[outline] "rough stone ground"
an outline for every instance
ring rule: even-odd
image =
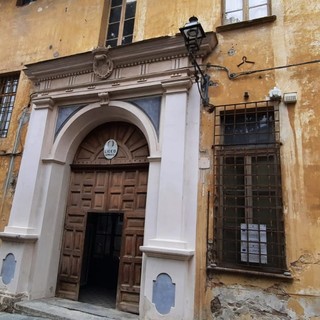
[[[51,298],[49,299],[44,299],[28,301],[22,301],[15,304],[15,312],[20,314],[6,314],[0,313],[0,319],[17,320],[28,320],[35,319],[40,320],[45,319],[68,320],[135,320],[140,319],[137,315],[126,313],[113,309],[106,308],[85,303],[57,298]]]
[[[39,320],[48,319],[46,318],[42,318],[31,316],[22,315],[16,314],[11,314],[4,312],[0,312],[0,320]]]

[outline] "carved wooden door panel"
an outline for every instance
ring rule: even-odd
[[[68,202],[65,222],[61,257],[58,278],[57,295],[61,297],[77,300],[78,298],[80,282],[82,257],[86,223],[86,211],[84,207],[88,198],[88,192],[92,187],[94,183],[94,173],[84,173],[72,172]]]
[[[71,179],[64,233],[57,290],[57,296],[77,300],[79,292],[84,241],[86,226],[87,212],[91,211],[112,212],[124,212],[124,224],[122,236],[122,245],[120,261],[117,298],[117,308],[126,311],[138,313],[142,256],[139,247],[143,244],[144,224],[148,172],[147,168],[129,169],[124,170],[92,171],[73,172]]]
[[[122,236],[122,249],[120,261],[117,295],[117,309],[129,312],[139,313],[140,284],[142,260],[142,254],[139,248],[143,243],[145,211],[147,184],[147,170],[135,170],[123,172],[122,193],[122,205],[124,212],[124,224]],[[111,197],[115,197],[115,193],[119,195],[119,191],[115,188],[111,188]]]

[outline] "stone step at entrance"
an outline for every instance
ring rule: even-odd
[[[69,320],[101,320],[105,319],[109,320],[138,320],[140,316],[123,312],[113,309],[106,308],[85,303],[58,298],[48,298],[50,299],[45,299],[26,301],[22,301],[15,304],[15,312],[20,314],[44,318],[44,319]]]

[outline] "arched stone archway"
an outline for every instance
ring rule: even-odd
[[[138,313],[142,258],[142,254],[139,249],[143,242],[148,173],[148,158],[149,152],[147,142],[141,131],[134,125],[123,122],[108,122],[96,128],[83,140],[78,149],[72,164],[70,184],[67,203],[57,288],[57,296],[78,300],[80,285],[87,290],[102,291],[106,294],[117,295],[117,309]],[[111,139],[118,145],[118,153],[113,159],[107,160],[103,154],[104,144]]]
[[[146,138],[150,152],[149,157],[158,157],[160,153],[157,133],[148,116],[142,111],[131,103],[120,101],[110,101],[109,106],[103,106],[99,103],[90,104],[80,110],[72,117],[68,120],[60,131],[54,141],[51,152],[48,158],[53,160],[67,163],[71,163],[78,147],[81,142],[88,133],[96,127],[106,122],[113,121],[122,121],[134,124],[139,128]]]
[[[104,123],[119,121],[134,125],[144,137],[149,159],[158,155],[159,149],[157,134],[150,120],[145,113],[131,103],[119,101],[111,101],[108,106],[97,103],[89,104],[81,109],[70,118],[55,137],[53,128],[54,128],[57,115],[53,100],[41,97],[33,99],[34,109],[31,115],[25,151],[20,170],[19,177],[9,223],[1,237],[8,240],[3,245],[3,255],[12,252],[11,236],[16,234],[22,245],[15,245],[14,251],[18,261],[16,271],[19,277],[15,277],[8,286],[12,292],[24,292],[29,290],[33,299],[37,298],[54,296],[56,287],[63,227],[71,171],[70,166],[81,141],[95,128]],[[33,279],[32,284],[29,286],[29,277]],[[26,258],[34,256],[33,260]],[[148,162],[145,157],[144,163]],[[24,286],[28,285],[29,289]]]

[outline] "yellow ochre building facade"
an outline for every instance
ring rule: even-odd
[[[0,239],[0,301],[2,310],[12,310],[16,301],[55,297],[84,301],[85,292],[105,290],[115,309],[139,315],[140,319],[320,319],[320,262],[319,134],[318,115],[320,36],[318,1],[225,0],[182,1],[156,0],[14,0],[0,2],[1,21],[0,56]],[[199,28],[200,45],[185,42],[192,32],[180,33],[189,28]]]

